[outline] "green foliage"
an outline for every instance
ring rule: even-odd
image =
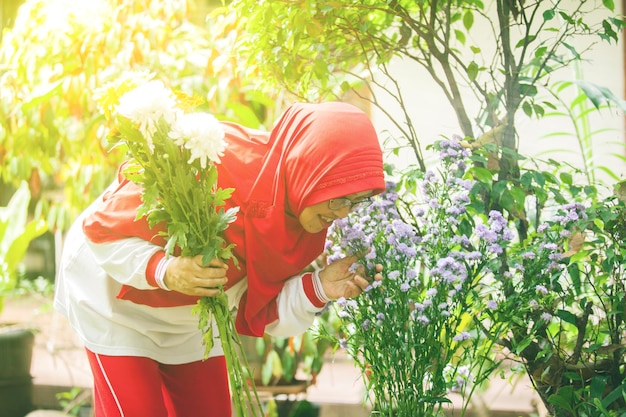
[[[28,207],[30,200],[30,194],[27,183],[23,182],[14,194],[6,207],[0,207],[0,313],[2,309],[4,296],[16,289],[21,265],[29,245],[32,240],[41,235],[48,229],[44,221],[39,219],[29,220],[28,215]]]
[[[220,13],[213,15],[206,27],[194,23],[190,18],[197,13],[192,0],[149,1],[101,0],[76,3],[68,0],[26,0],[20,9],[14,27],[3,34],[0,55],[0,183],[16,185],[25,180],[30,181],[34,200],[39,203],[37,213],[48,219],[51,228],[67,229],[72,218],[98,196],[111,181],[118,165],[126,157],[123,150],[110,149],[106,139],[105,119],[98,106],[96,90],[111,81],[122,79],[127,71],[151,73],[170,82],[172,87],[203,99],[203,108],[220,117],[244,122],[251,127],[259,126],[274,106],[274,100],[252,89],[242,75],[240,58],[230,52],[236,35],[232,18]]]
[[[517,207],[500,204],[508,221],[515,225],[518,232],[523,231],[491,268],[493,274],[481,278],[485,287],[484,297],[497,301],[499,308],[485,311],[479,327],[496,339],[498,343],[522,361],[531,380],[552,414],[562,416],[616,416],[626,407],[624,385],[626,377],[623,366],[626,350],[625,305],[626,248],[624,244],[626,217],[623,184],[616,186],[614,196],[600,198],[593,187],[577,185],[571,175],[563,174],[558,178],[547,172],[529,171],[522,172],[520,184],[524,192],[524,213],[534,213],[532,217],[521,217]],[[496,187],[489,175],[472,175],[476,181],[471,194],[473,215],[488,216],[482,190]],[[498,188],[509,191],[515,184],[510,181]]]
[[[545,89],[548,99],[537,97],[530,101],[524,103],[523,110],[529,117],[534,115],[541,117],[557,118],[564,122],[565,127],[570,125],[571,129],[549,131],[542,137],[562,145],[545,153],[574,154],[580,158],[580,174],[586,178],[587,184],[600,184],[598,173],[603,172],[612,180],[619,180],[618,175],[608,166],[600,166],[597,160],[598,153],[597,139],[610,130],[606,128],[594,129],[592,122],[592,115],[608,116],[611,111],[623,112],[626,108],[625,102],[605,87],[583,80],[579,61],[572,64],[576,81],[557,81]],[[617,150],[610,155],[618,161],[626,160],[623,155],[624,144],[616,140],[613,144]]]
[[[411,146],[421,170],[426,170],[415,122],[404,98],[419,91],[421,81],[416,77],[415,85],[399,85],[389,67],[393,59],[425,69],[450,104],[464,137],[475,138],[491,127],[506,125],[501,144],[506,149],[517,150],[515,116],[519,109],[538,115],[544,114],[543,105],[535,100],[553,72],[583,58],[586,50],[576,50],[573,41],[582,37],[615,42],[623,24],[623,20],[612,16],[614,5],[607,1],[600,5],[594,0],[513,3],[504,1],[488,2],[474,0],[456,1],[371,0],[361,1],[352,0],[279,2],[248,0],[235,0],[233,5],[240,15],[246,31],[238,49],[249,57],[249,67],[258,68],[267,84],[280,86],[308,100],[341,96],[349,90],[378,107],[398,129],[405,145]],[[500,168],[505,176],[516,176],[516,163],[503,156]],[[400,111],[390,112],[386,98],[397,104]],[[593,11],[601,13],[600,21],[594,22],[590,17]]]
[[[68,415],[77,416],[79,415],[82,406],[88,405],[91,394],[90,391],[77,387],[73,387],[68,391],[56,393],[56,399],[58,400],[59,404]]]
[[[317,317],[313,327],[300,335],[285,337],[271,336],[267,334],[260,338],[244,337],[245,341],[248,345],[246,354],[254,369],[254,377],[257,383],[266,386],[282,385],[303,382],[307,384],[315,384],[317,376],[323,367],[326,353],[332,348],[333,342],[327,338],[320,337],[320,329],[326,329],[333,326],[330,311],[326,311],[322,315]]]

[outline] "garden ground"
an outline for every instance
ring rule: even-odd
[[[89,402],[90,373],[81,343],[75,336],[64,317],[52,310],[50,300],[32,297],[21,297],[14,299],[7,299],[5,308],[2,314],[2,322],[18,322],[37,330],[31,372],[34,384],[34,406],[39,409],[59,409],[60,405],[55,395],[62,392],[68,393],[74,388],[83,388],[85,401]],[[299,396],[319,405],[321,410],[320,417],[366,417],[369,411],[362,406],[364,388],[358,370],[344,354],[338,352],[327,361],[318,377],[317,384],[309,387],[306,393]],[[544,414],[542,408],[538,409],[540,400],[530,387],[529,379],[516,377],[512,383],[495,375],[487,391],[473,395],[471,416],[510,417],[538,415]],[[454,405],[458,407],[457,399],[453,398]]]

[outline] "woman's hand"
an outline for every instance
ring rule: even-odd
[[[220,293],[218,286],[223,285],[227,282],[226,273],[228,267],[224,262],[219,259],[215,258],[210,261],[208,265],[202,267],[202,255],[198,255],[194,257],[175,257],[169,264],[165,273],[164,280],[165,285],[170,289],[185,294],[195,296],[204,296],[213,297]]]
[[[334,300],[341,297],[350,298],[356,297],[360,294],[370,285],[372,280],[382,280],[381,272],[383,268],[380,264],[376,265],[376,273],[374,277],[365,277],[363,273],[363,267],[359,266],[356,273],[352,271],[351,267],[357,260],[357,256],[351,256],[336,261],[326,267],[319,272],[319,276],[325,293],[327,297]]]

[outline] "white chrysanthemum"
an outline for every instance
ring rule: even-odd
[[[117,111],[120,115],[124,116],[134,123],[139,124],[139,129],[150,144],[153,135],[156,131],[158,123],[161,117],[169,124],[175,121],[178,110],[176,106],[176,98],[170,89],[166,88],[162,82],[157,80],[153,80],[142,85],[126,93],[120,98]]]
[[[199,113],[181,114],[172,126],[170,136],[179,146],[183,146],[191,151],[190,163],[199,158],[202,169],[206,168],[207,161],[211,161],[215,163],[220,163],[227,143],[224,140],[225,134],[223,128],[215,117],[207,113]]]

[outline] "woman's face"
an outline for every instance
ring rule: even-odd
[[[314,205],[305,207],[299,217],[299,222],[306,231],[310,233],[318,233],[328,228],[335,219],[346,217],[351,210],[353,204],[357,204],[372,195],[372,191],[366,191],[348,195],[332,200],[338,206],[342,205],[342,200],[347,199],[346,204],[342,208],[331,209],[330,205],[328,200]]]

